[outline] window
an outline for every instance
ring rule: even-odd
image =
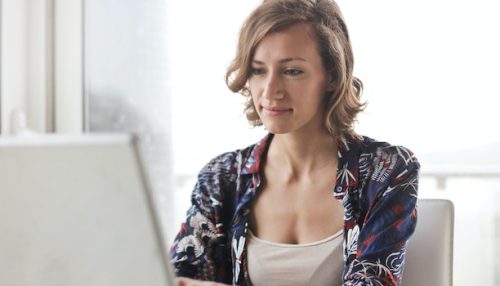
[[[159,210],[164,222],[172,221],[172,190],[171,112],[167,54],[166,1],[100,0],[84,0],[84,73],[85,129],[89,132],[103,132],[124,131],[139,134],[141,152],[146,165],[152,186],[159,199]],[[164,229],[178,227],[167,222]]]

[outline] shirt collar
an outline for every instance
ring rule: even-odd
[[[265,156],[269,147],[274,134],[268,133],[267,135],[251,148],[250,153],[242,162],[242,167],[241,174],[245,175],[246,174],[256,174],[260,173],[261,162],[265,159]]]
[[[343,197],[343,196],[349,187],[353,187],[358,185],[359,169],[359,156],[361,152],[360,144],[363,140],[359,135],[353,135],[338,139],[338,155],[339,159],[338,168],[336,176],[336,187],[333,191],[335,197]],[[241,172],[242,175],[249,174],[260,174],[260,169],[264,160],[271,142],[274,135],[269,133],[251,149],[249,155],[243,160]]]

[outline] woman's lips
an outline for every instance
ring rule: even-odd
[[[292,109],[291,108],[275,107],[264,107],[263,105],[262,109],[263,113],[264,113],[271,116],[278,116],[286,114],[292,111]]]

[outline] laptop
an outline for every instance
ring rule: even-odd
[[[155,208],[155,203],[142,166],[135,137],[127,135],[44,135],[21,138],[0,138],[0,285],[25,286],[124,286],[130,285],[167,286],[176,285]]]

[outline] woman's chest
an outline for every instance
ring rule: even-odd
[[[272,241],[293,244],[314,242],[325,238],[337,232],[343,228],[344,207],[341,202],[333,197],[331,193],[332,186],[327,182],[323,183],[318,182],[312,183],[301,184],[273,184],[267,183],[262,186],[250,207],[250,227],[258,237]]]

